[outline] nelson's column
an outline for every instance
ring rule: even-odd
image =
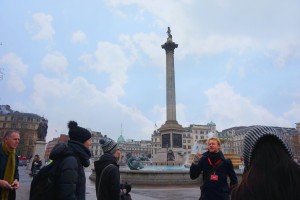
[[[168,32],[167,30],[168,37],[166,42],[161,46],[166,52],[166,105],[167,109],[166,110],[166,114],[167,118],[165,123],[157,130],[160,132],[161,140],[161,148],[153,159],[154,163],[161,164],[159,163],[170,165],[178,165],[184,163],[184,158],[182,154],[183,149],[182,148],[183,126],[177,123],[176,116],[175,79],[174,64],[174,51],[179,45],[173,42],[170,28],[168,26]]]

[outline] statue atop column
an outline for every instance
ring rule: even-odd
[[[172,41],[172,36],[170,27],[169,26],[167,32],[168,36],[167,41]]]
[[[39,126],[37,130],[38,132],[38,140],[41,141],[45,141],[45,138],[47,134],[48,124],[47,126],[48,121],[46,119],[42,118],[42,120],[39,124]]]

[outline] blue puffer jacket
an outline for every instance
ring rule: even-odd
[[[87,148],[81,143],[71,140],[69,140],[67,145],[63,143],[60,143],[55,146],[49,156],[53,161],[57,160],[62,159],[59,165],[58,172],[59,170],[58,188],[58,192],[59,196],[58,199],[63,200],[85,200],[86,182],[85,172],[83,167],[88,167],[90,164],[90,160],[91,154],[88,148]]]
[[[226,159],[221,151],[216,154],[212,154],[207,151],[202,156],[198,164],[199,165],[192,164],[190,168],[190,175],[191,179],[195,179],[199,177],[202,171],[203,173],[203,183],[204,183],[201,187],[201,200],[229,200],[230,188],[227,182],[227,175],[230,179],[230,186],[234,186],[238,183],[236,174],[235,174],[232,163],[230,159]],[[212,157],[212,163],[215,163],[220,158],[223,162],[216,170],[216,175],[218,175],[218,180],[210,180],[210,172],[213,167],[208,161],[208,157]]]

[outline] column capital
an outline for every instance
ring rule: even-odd
[[[175,42],[168,40],[170,41],[168,41],[164,44],[160,46],[167,51],[166,52],[166,53],[170,52],[174,53],[174,49],[178,47],[178,44],[174,43]]]

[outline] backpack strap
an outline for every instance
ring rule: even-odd
[[[104,171],[105,171],[111,166],[113,166],[113,164],[109,164],[105,167],[104,168],[101,173],[99,181],[99,185],[98,190],[100,190],[101,183],[102,181],[102,177],[104,173]],[[99,191],[96,192],[99,194]]]

